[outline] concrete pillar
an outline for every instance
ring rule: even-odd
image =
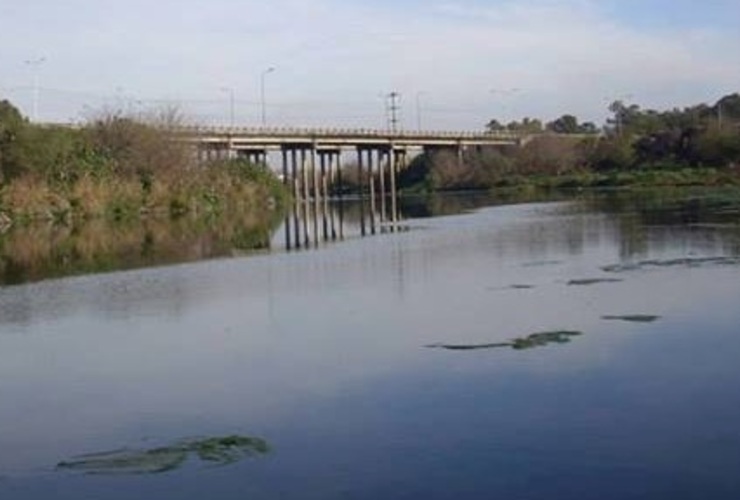
[[[391,155],[393,154],[392,150],[384,150],[379,152],[379,179],[380,201],[380,221],[381,223],[385,222],[387,210],[386,209],[387,194],[386,187],[386,178]]]
[[[358,147],[358,186],[360,209],[360,219],[361,235],[365,236],[366,234],[365,215],[363,194],[364,188],[364,174],[363,170],[364,158],[364,150]]]
[[[390,154],[390,180],[391,188],[390,186],[391,204],[391,219],[393,223],[396,223],[398,219],[397,206],[397,188],[396,181],[398,166],[398,153],[392,144]]]
[[[310,214],[309,203],[309,184],[308,179],[307,156],[305,148],[300,150],[301,164],[301,174],[303,185],[303,202],[301,203],[303,214],[304,244],[307,248],[310,244],[309,221]]]
[[[311,148],[310,153],[310,165],[313,183],[313,225],[314,243],[317,247],[319,243],[319,232],[318,225],[320,196],[317,164],[316,157],[317,155],[316,144],[314,143]]]
[[[370,216],[371,234],[375,235],[376,229],[376,201],[375,178],[375,173],[376,169],[375,164],[379,158],[380,150],[374,150],[370,149],[368,153],[369,159],[369,166],[368,170],[369,176],[370,198]]]
[[[293,213],[294,219],[293,223],[294,237],[294,242],[297,249],[301,247],[299,216],[300,218],[299,207],[299,203],[301,202],[300,179],[298,169],[298,159],[297,150],[293,147],[290,148],[290,158],[291,180],[293,188]]]
[[[320,186],[322,197],[322,221],[323,237],[324,241],[328,241],[329,237],[329,200],[328,191],[327,168],[327,153],[322,153],[319,158],[320,162]]]

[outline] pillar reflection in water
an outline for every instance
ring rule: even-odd
[[[293,210],[285,219],[285,246],[287,250],[315,247],[324,242],[340,240],[357,231],[361,237],[397,230],[399,219],[396,186],[396,176],[405,162],[405,151],[392,147],[357,147],[357,177],[353,186],[344,185],[341,164],[342,151],[338,148],[320,148],[314,145],[285,146],[282,151],[283,167],[283,181],[292,192],[294,200]],[[349,189],[353,189],[351,196],[344,196]]]

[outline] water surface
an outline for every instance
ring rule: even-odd
[[[688,193],[579,195],[573,198],[513,205],[461,205],[463,213],[427,205],[418,218],[404,216],[404,231],[377,231],[375,237],[361,238],[353,229],[346,239],[311,251],[285,252],[281,246],[283,229],[276,227],[266,248],[255,255],[34,282],[0,288],[0,499],[303,498],[477,498],[736,499],[740,493],[740,396],[736,390],[740,352],[740,216],[724,193]]]

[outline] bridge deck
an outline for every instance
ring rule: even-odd
[[[373,148],[382,147],[404,148],[409,147],[457,147],[499,145],[516,145],[527,139],[525,135],[507,132],[397,131],[366,129],[307,129],[285,128],[245,128],[183,127],[179,131],[188,141],[206,146],[223,146],[233,149],[295,147],[318,148],[369,147]]]

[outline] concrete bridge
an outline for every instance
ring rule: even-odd
[[[289,128],[197,127],[180,127],[179,132],[203,148],[229,148],[236,151],[244,151],[298,147],[336,148],[371,147],[429,147],[458,147],[505,145],[517,145],[528,139],[527,135],[505,131],[490,132],[472,131],[396,131],[372,129]]]
[[[293,217],[288,217],[286,227],[287,247],[308,245],[312,233],[318,235],[317,221],[322,213],[325,238],[327,234],[328,199],[337,194],[341,197],[347,185],[346,176],[351,174],[353,191],[369,204],[367,208],[369,232],[374,233],[379,225],[398,222],[397,197],[397,173],[407,166],[410,151],[447,149],[455,152],[460,163],[467,148],[494,146],[518,146],[527,142],[531,136],[509,132],[399,131],[364,129],[241,128],[219,127],[183,127],[176,130],[181,139],[197,148],[199,160],[205,161],[234,158],[244,158],[256,164],[268,164],[268,159],[282,159],[282,180],[294,196]],[[365,206],[364,201],[361,205],[361,234],[366,235]],[[340,167],[343,159],[353,164],[352,171]],[[308,220],[313,220],[315,227],[311,230]]]
[[[371,174],[377,160],[378,168],[382,169],[383,157],[389,157],[389,168],[398,167],[400,162],[404,164],[409,150],[447,149],[456,151],[461,161],[464,149],[472,147],[521,145],[529,139],[528,135],[509,132],[433,131],[398,131],[367,129],[240,128],[220,127],[182,127],[177,130],[183,139],[196,146],[200,160],[211,160],[241,157],[257,163],[267,163],[267,156],[270,151],[282,151],[286,179],[298,163],[297,157],[301,157],[300,165],[305,166],[306,160],[316,165],[328,159],[338,161],[342,152],[357,151],[360,169],[366,160]]]

